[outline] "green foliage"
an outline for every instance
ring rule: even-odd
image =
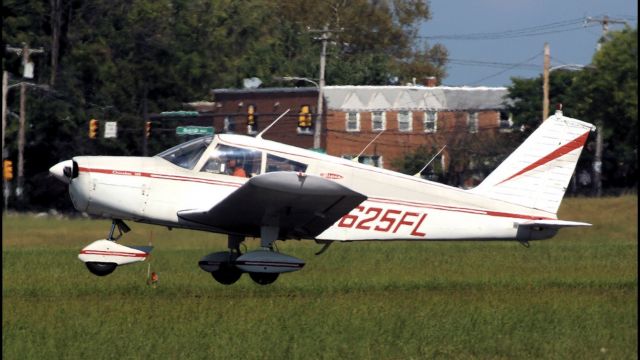
[[[550,105],[553,110],[553,104],[562,103],[565,115],[592,123],[603,131],[604,144],[603,161],[603,188],[637,187],[637,150],[638,134],[637,111],[638,103],[637,86],[638,78],[637,29],[628,28],[622,31],[613,32],[611,37],[594,56],[591,65],[580,71],[555,71],[550,73]],[[529,131],[533,131],[541,121],[542,87],[542,78],[529,79],[512,79],[513,85],[509,87],[510,97],[513,101],[510,107],[516,127],[523,126]],[[595,136],[591,136],[583,162],[592,158]]]
[[[411,242],[336,244],[320,257],[312,255],[320,246],[309,241],[289,241],[277,244],[283,252],[305,259],[307,266],[299,272],[283,275],[276,283],[261,288],[244,275],[236,285],[222,286],[195,265],[203,255],[226,248],[225,237],[199,232],[167,229],[132,223],[132,231],[121,240],[124,244],[144,245],[153,240],[152,270],[160,275],[157,289],[146,286],[147,263],[128,265],[101,279],[91,275],[77,258],[77,252],[91,240],[104,237],[110,224],[105,220],[39,218],[12,215],[3,217],[3,351],[3,358],[166,358],[306,359],[310,358],[389,359],[441,358],[508,359],[547,359],[634,358],[637,353],[637,209],[637,196],[595,199],[575,198],[565,200],[560,209],[560,218],[592,222],[594,227],[562,230],[554,239],[532,243],[528,250],[515,242]],[[249,240],[248,248],[258,248],[259,241]]]
[[[145,108],[148,113],[179,109],[183,103],[208,98],[210,89],[240,87],[244,78],[258,76],[266,86],[283,86],[272,77],[289,75],[313,78],[318,75],[320,47],[317,30],[326,26],[333,31],[329,44],[326,78],[328,84],[385,84],[392,75],[405,79],[443,74],[447,51],[438,44],[432,49],[417,42],[417,26],[430,16],[427,3],[414,1],[372,2],[366,0],[315,2],[297,0],[280,3],[263,0],[195,0],[139,0],[127,2],[102,0],[90,1],[53,0],[49,2],[29,0],[3,2],[3,43],[18,47],[23,41],[35,48],[43,46],[46,53],[34,56],[37,83],[48,83],[53,88],[47,92],[29,90],[26,171],[27,198],[22,206],[49,207],[55,201],[40,190],[51,185],[43,182],[51,165],[75,155],[141,155],[143,151],[143,128]],[[91,140],[86,136],[90,118],[100,119],[102,128],[105,121],[118,121],[119,137],[117,141],[101,139]],[[21,58],[5,51],[2,65],[16,79],[21,72]],[[157,135],[150,138],[149,153],[153,154],[169,146],[165,136]],[[11,154],[15,154],[15,127],[9,124],[7,138]],[[17,113],[18,98],[14,89],[9,97],[9,109]],[[59,49],[54,60],[54,48]]]

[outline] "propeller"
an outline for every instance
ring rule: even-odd
[[[71,183],[71,180],[77,177],[79,171],[77,162],[71,160],[67,160],[59,163],[53,166],[49,170],[50,174],[59,180],[67,184]]]

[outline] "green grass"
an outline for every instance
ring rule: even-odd
[[[594,223],[592,228],[562,230],[553,240],[533,242],[529,250],[514,242],[352,243],[336,244],[320,257],[312,255],[321,247],[309,241],[278,242],[281,251],[307,260],[304,270],[282,276],[276,283],[263,287],[253,284],[246,274],[236,285],[222,286],[197,267],[197,261],[206,254],[226,248],[225,237],[199,232],[165,229],[136,223],[121,242],[130,245],[146,245],[151,238],[155,248],[150,264],[160,277],[157,289],[146,286],[147,263],[125,266],[106,278],[93,277],[77,259],[78,250],[95,239],[104,238],[110,222],[103,220],[63,220],[16,215],[3,216],[3,358],[120,358],[131,359],[165,358],[330,359],[415,359],[434,358],[473,359],[636,359],[637,351],[637,195],[602,199],[569,198],[562,204],[560,218]],[[258,246],[257,240],[249,240],[249,248]]]

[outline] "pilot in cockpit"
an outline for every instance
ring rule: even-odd
[[[226,170],[229,175],[240,177],[247,177],[246,171],[243,168],[236,159],[232,158],[227,161],[227,170]]]

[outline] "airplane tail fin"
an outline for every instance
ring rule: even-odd
[[[563,116],[561,111],[557,111],[555,115],[551,116],[536,130],[481,183],[475,188],[468,191],[488,197],[537,209],[556,214],[576,165],[579,157],[590,131],[596,130],[594,125],[575,119]]]

